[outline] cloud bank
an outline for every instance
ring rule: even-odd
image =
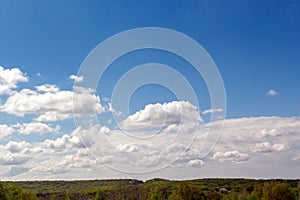
[[[201,148],[206,140],[211,140],[207,135],[215,135],[223,121],[204,122],[200,114],[200,109],[187,101],[175,101],[163,103],[149,104],[142,109],[126,117],[118,125],[109,127],[104,124],[92,124],[86,127],[75,127],[69,125],[73,115],[79,117],[99,115],[107,115],[115,111],[110,104],[107,109],[98,95],[88,88],[80,88],[62,89],[58,86],[53,84],[43,84],[34,86],[30,88],[18,88],[18,84],[30,80],[19,68],[7,69],[0,67],[0,94],[3,99],[3,103],[0,107],[0,115],[14,119],[10,123],[0,122],[0,180],[58,179],[80,179],[97,178],[128,177],[128,174],[113,169],[121,169],[125,171],[131,171],[145,172],[159,167],[158,171],[149,174],[129,175],[138,178],[146,178],[157,176],[169,178],[224,177],[278,177],[293,178],[300,177],[300,173],[296,170],[300,163],[300,116],[287,117],[271,116],[262,116],[225,119],[222,135],[215,147],[204,157],[201,153]],[[209,109],[201,113],[206,114],[223,111],[219,109]],[[149,136],[148,129],[160,130],[155,134]],[[70,76],[75,81],[82,81],[80,77]],[[72,107],[76,96],[76,110]],[[285,168],[290,170],[281,171]]]

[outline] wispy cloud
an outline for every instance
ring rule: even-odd
[[[205,110],[202,112],[203,115],[212,113],[223,112],[223,109],[219,108],[215,109],[211,109]]]
[[[276,90],[270,89],[272,90],[267,91],[266,95],[270,96],[274,96],[278,95],[278,92]]]

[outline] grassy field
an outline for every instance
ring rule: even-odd
[[[143,182],[138,180],[130,179],[122,179],[118,180],[104,180],[70,181],[28,181],[6,182],[1,182],[0,193],[0,200],[11,199],[53,199],[57,200],[74,199],[92,200],[97,199],[126,199],[130,200],[141,199],[181,199],[185,200],[192,199],[249,199],[253,200],[258,199],[262,199],[266,200],[271,199],[278,199],[282,200],[287,199],[295,200],[299,199],[300,184],[300,180],[282,180],[278,179],[274,180],[233,179],[201,179],[178,181],[173,181],[162,179],[154,179]]]

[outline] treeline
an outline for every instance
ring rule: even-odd
[[[0,200],[27,200],[37,199],[48,200],[52,199],[57,200],[71,200],[75,199],[86,200],[103,200],[107,199],[112,200],[190,200],[278,200],[300,200],[300,180],[263,180],[241,179],[203,179],[180,181],[173,181],[161,179],[153,179],[145,182],[131,179],[121,179],[119,180],[102,180],[80,181],[34,181],[12,182],[6,182],[0,183]]]

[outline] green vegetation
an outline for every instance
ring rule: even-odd
[[[163,200],[167,199],[172,200],[261,200],[300,200],[300,180],[263,180],[241,179],[202,179],[179,181],[173,181],[161,179],[154,179],[144,182],[132,179],[121,179],[119,180],[100,180],[78,181],[30,181],[8,182],[0,182],[0,200],[48,200],[52,199],[57,200],[103,200],[107,199],[120,200]]]
[[[30,191],[25,190],[19,187],[17,187],[13,184],[12,183],[3,185],[0,181],[0,200],[36,200],[38,199],[36,195],[35,194],[30,192]]]

